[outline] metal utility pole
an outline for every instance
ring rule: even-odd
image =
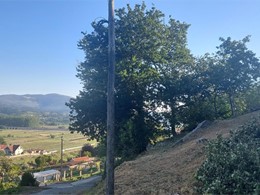
[[[114,94],[115,72],[115,33],[114,12],[114,0],[109,0],[108,3],[108,20],[109,24],[108,28],[108,38],[109,42],[108,51],[108,76],[107,97],[107,143],[106,164],[106,195],[113,195],[114,193],[114,136],[115,132],[114,127],[114,117],[115,119],[114,112],[115,108],[114,107]]]

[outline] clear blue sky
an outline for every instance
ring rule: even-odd
[[[83,52],[77,48],[77,43],[82,37],[81,31],[91,32],[92,30],[90,25],[92,21],[102,18],[107,18],[107,8],[108,0],[0,0],[0,94],[37,94],[58,93],[75,97],[82,87],[79,80],[75,77],[77,64],[84,59]],[[229,36],[233,39],[241,39],[247,35],[251,35],[251,43],[247,46],[260,57],[260,0],[144,0],[148,8],[153,5],[168,16],[170,15],[174,18],[187,23],[191,25],[188,32],[188,46],[196,57],[207,52],[212,53],[219,44],[219,37],[225,38]],[[140,4],[143,0],[115,0],[115,8],[125,7],[128,2],[132,5],[136,3]]]

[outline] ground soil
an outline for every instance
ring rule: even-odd
[[[194,176],[198,167],[202,164],[205,159],[205,142],[199,140],[210,140],[216,138],[218,134],[228,136],[230,130],[235,129],[247,122],[253,117],[257,117],[259,120],[260,111],[254,112],[228,120],[216,121],[206,125],[206,127],[201,127],[177,145],[169,141],[164,144],[160,144],[141,155],[136,160],[125,162],[123,164],[116,168],[115,177],[115,194],[133,195],[140,194],[138,195],[155,194],[196,194],[194,187],[195,179],[194,181]]]

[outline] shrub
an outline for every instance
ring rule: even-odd
[[[4,151],[2,150],[0,150],[0,156],[5,156],[6,155]]]
[[[200,168],[198,170],[196,174],[197,183],[196,186],[198,193],[223,194],[247,194],[260,193],[260,159],[260,123],[254,120],[236,130],[231,132],[230,138],[224,138],[220,136],[215,140],[211,141],[206,148],[207,154],[207,158]]]
[[[53,139],[55,138],[55,135],[51,134],[50,133],[50,138]]]
[[[14,135],[8,134],[7,136],[8,138],[13,137],[14,137]]]
[[[0,183],[0,194],[17,194],[17,192],[19,189],[18,184],[17,186],[16,182],[3,182],[5,183]]]
[[[5,137],[0,136],[0,144],[6,144],[6,142],[4,138]]]
[[[82,155],[80,156],[83,156],[92,157],[92,153],[88,151],[81,152]]]
[[[22,179],[20,183],[21,186],[38,186],[39,184],[34,177],[32,173],[28,172],[26,172],[22,175]]]
[[[95,156],[96,154],[95,148],[93,146],[89,144],[85,144],[82,148],[80,154],[82,156],[87,156],[92,157],[90,156]]]

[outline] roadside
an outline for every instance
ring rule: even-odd
[[[52,184],[42,187],[37,188],[37,190],[38,192],[33,191],[32,193],[28,192],[21,193],[20,195],[30,194],[35,195],[44,195],[67,194],[73,194],[73,195],[77,194],[81,194],[84,192],[85,192],[96,184],[100,181],[102,177],[98,175],[99,176],[94,176],[87,179],[84,179],[73,182],[68,182]],[[35,187],[34,190],[36,190]]]

